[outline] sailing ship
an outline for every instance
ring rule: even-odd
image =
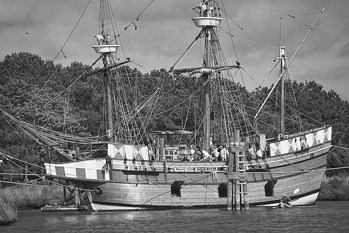
[[[117,68],[129,61],[117,63],[116,55],[120,45],[113,36],[109,0],[102,0],[99,24],[99,33],[96,37],[98,44],[93,46],[105,66],[97,71],[103,73],[106,98],[105,125],[106,135],[98,140],[90,140],[91,144],[85,157],[81,159],[67,155],[53,140],[50,145],[59,151],[64,159],[59,162],[48,162],[44,164],[47,178],[56,178],[69,181],[89,196],[91,209],[95,211],[112,210],[134,210],[158,208],[214,208],[227,206],[229,189],[228,180],[233,179],[247,185],[248,205],[263,206],[277,206],[283,194],[289,194],[292,206],[314,204],[320,190],[320,186],[325,174],[327,155],[331,147],[332,126],[323,126],[287,135],[284,122],[285,112],[281,110],[280,130],[277,135],[267,136],[258,130],[257,117],[251,119],[240,96],[236,94],[239,90],[239,86],[233,79],[234,74],[244,67],[238,61],[232,65],[225,60],[218,36],[218,28],[222,20],[219,6],[216,1],[204,0],[192,9],[198,15],[192,19],[196,27],[200,30],[191,45],[200,40],[204,42],[202,67],[178,68],[174,65],[169,71],[172,77],[176,76],[183,79],[196,77],[197,92],[201,97],[201,111],[196,120],[195,130],[187,130],[184,125],[181,129],[169,130],[154,130],[150,133],[136,121],[143,108],[149,107],[146,103],[136,106],[131,104],[123,88],[114,88],[119,84],[117,79],[111,78],[117,74]],[[288,72],[285,47],[280,45],[280,85],[274,85],[284,87],[284,74]],[[173,143],[173,141],[185,137],[193,140],[187,144]],[[146,100],[160,98],[159,90]],[[282,96],[280,103],[282,110],[284,101]],[[166,140],[171,138],[172,145]],[[235,161],[235,166],[228,162]],[[203,159],[202,153],[208,157]]]

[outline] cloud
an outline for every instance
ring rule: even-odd
[[[309,80],[309,77],[311,77],[317,82],[328,82],[347,81],[349,84],[349,66],[339,66],[335,68],[331,68],[329,67],[324,69],[318,68],[320,69],[316,69],[308,70],[302,77],[303,80]]]
[[[325,91],[328,91],[333,90],[342,97],[343,100],[348,100],[349,98],[349,94],[347,90],[347,89],[349,85],[349,66],[343,65],[334,68],[328,67],[324,69],[319,69],[315,70],[315,69],[307,71],[302,77],[298,77],[305,81],[306,80],[311,81],[313,80],[323,86]]]
[[[349,42],[347,42],[341,49],[339,52],[339,56],[342,57],[348,57],[349,53]]]
[[[325,89],[339,90],[339,94],[344,96],[346,92],[342,86],[349,86],[346,82],[347,72],[347,59],[349,52],[349,1],[311,0],[262,0],[250,1],[224,1],[224,9],[221,13],[224,20],[218,30],[220,34],[220,41],[229,64],[236,61],[235,52],[252,80],[263,80],[270,71],[273,65],[273,60],[278,54],[278,50],[280,34],[280,22],[282,26],[282,44],[286,46],[287,56],[291,58],[321,9],[325,8],[324,12],[297,54],[291,66],[291,74],[295,80],[309,79],[320,80]],[[79,23],[77,23],[88,3],[86,0],[26,0],[25,5],[22,0],[0,1],[0,39],[1,43],[0,58],[15,52],[25,51],[34,53],[45,59],[52,59],[59,54],[55,62],[67,65],[76,60],[86,64],[92,64],[98,57],[90,47],[96,43],[93,37],[98,31],[99,1],[91,1]],[[198,4],[199,0],[168,0],[154,1],[142,14],[137,21],[134,21],[151,1],[128,0],[111,1],[113,12],[124,50],[119,49],[119,58],[130,57],[147,68],[140,68],[142,72],[149,72],[153,69],[170,68],[184,52],[199,32],[190,19],[196,15],[192,7]],[[199,41],[188,53],[177,66],[182,67],[201,64],[202,54],[198,51],[203,44]],[[65,43],[63,50],[66,58],[59,52]],[[233,39],[235,47],[230,44]],[[219,1],[222,9],[223,4]],[[131,25],[125,30],[127,25]]]

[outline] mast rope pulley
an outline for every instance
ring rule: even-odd
[[[131,25],[134,25],[134,29],[137,30],[138,26],[134,23],[138,21],[139,21],[140,17],[147,9],[154,1],[155,0],[152,0],[143,10],[135,19],[126,26],[124,27],[124,31],[115,36],[115,38],[116,38],[120,37],[122,33],[126,31]]]

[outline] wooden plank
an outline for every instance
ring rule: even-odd
[[[76,206],[77,205],[65,206],[55,206],[47,205],[43,207],[41,207],[41,212],[50,212],[67,211],[79,211],[88,210],[88,207],[84,205]]]
[[[246,180],[248,178],[248,174],[247,173],[235,172],[230,172],[232,173],[228,173],[228,180]]]

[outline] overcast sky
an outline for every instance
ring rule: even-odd
[[[320,11],[325,8],[322,15],[295,57],[290,67],[291,78],[299,82],[314,80],[323,86],[326,91],[335,90],[343,100],[349,100],[349,0],[223,0],[218,0],[228,17],[222,11],[223,21],[219,30],[221,43],[229,63],[234,64],[236,58],[228,31],[227,23],[229,23],[239,61],[246,71],[243,80],[250,90],[255,89],[257,85],[268,86],[277,79],[277,71],[268,76],[274,65],[273,60],[278,54],[281,22],[282,44],[286,46],[287,56],[291,58]],[[92,64],[98,56],[90,46],[97,44],[93,37],[98,31],[99,0],[76,0],[0,0],[0,60],[15,52],[30,52],[38,55],[44,59],[52,60],[58,55],[54,62],[68,66],[74,61],[79,61],[85,64]],[[194,39],[199,31],[190,19],[196,15],[192,7],[198,4],[199,0],[154,0],[136,22],[124,30],[147,6],[152,0],[111,0],[114,14],[125,55],[144,67],[136,67],[144,73],[163,68],[168,70],[178,59]],[[198,43],[176,67],[200,66],[201,60],[196,56],[198,49],[202,44]],[[68,39],[63,49],[66,58],[59,52]],[[119,59],[124,60],[122,51]],[[76,28],[69,39],[75,25]],[[76,25],[82,14],[80,22]]]

